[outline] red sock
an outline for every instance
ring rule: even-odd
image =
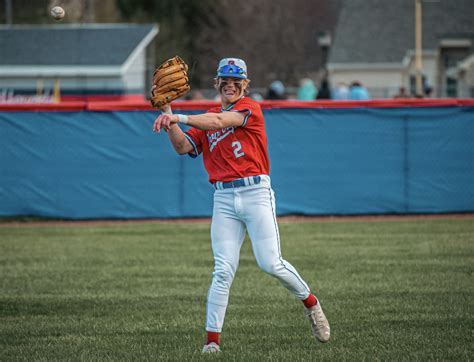
[[[213,332],[207,331],[207,340],[206,344],[209,344],[213,342],[219,345],[219,341],[220,333],[218,332]]]
[[[302,300],[302,301],[306,308],[310,308],[316,305],[317,304],[317,300],[315,296],[312,294],[310,294],[306,299]]]

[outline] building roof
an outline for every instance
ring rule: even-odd
[[[121,66],[130,58],[137,48],[147,46],[158,32],[158,25],[150,24],[76,24],[66,25],[43,26],[39,25],[9,26],[0,26],[0,67],[9,66]]]
[[[415,0],[344,0],[328,62],[333,63],[397,63],[401,64],[407,52],[415,48]],[[474,40],[474,0],[422,0],[423,50],[437,50],[441,38],[466,38]]]

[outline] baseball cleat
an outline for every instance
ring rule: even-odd
[[[211,343],[204,345],[202,352],[203,353],[217,353],[221,352],[219,345],[214,342],[211,342]]]
[[[316,305],[310,308],[305,308],[305,314],[310,321],[311,326],[314,337],[318,340],[323,343],[328,342],[330,338],[330,327],[327,319],[320,305],[319,300]]]

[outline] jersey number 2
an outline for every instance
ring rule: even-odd
[[[232,141],[232,146],[235,157],[236,158],[238,158],[244,156],[244,152],[241,151],[242,147],[241,143],[238,141],[234,141],[233,143]]]

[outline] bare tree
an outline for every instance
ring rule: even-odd
[[[334,31],[341,3],[340,0],[294,0],[290,2],[286,0],[248,0],[243,7],[236,7],[236,1],[224,0],[215,12],[221,20],[213,19],[197,35],[197,47],[199,63],[195,69],[202,74],[206,74],[206,78],[214,76],[217,59],[224,56],[243,57],[248,63],[250,76],[254,85],[263,87],[276,78],[292,85],[296,85],[299,78],[306,76],[315,76],[323,66],[321,52],[318,42],[318,34],[324,31],[330,33]]]
[[[232,0],[52,0],[41,2],[30,0],[14,0],[13,5],[13,13],[14,23],[29,22],[51,22],[48,12],[49,7],[59,4],[67,8],[68,23],[85,21],[108,22],[158,22],[160,29],[155,45],[156,61],[159,62],[177,54],[181,56],[190,64],[193,87],[211,89],[218,59],[225,56],[241,57],[246,60],[249,66],[249,73],[253,87],[265,87],[274,79],[282,80],[286,85],[296,86],[300,78],[309,76],[316,80],[318,73],[323,67],[323,58],[318,42],[318,34],[325,31],[333,34],[342,0],[247,0],[243,2]],[[88,16],[83,13],[88,9],[92,11]]]

